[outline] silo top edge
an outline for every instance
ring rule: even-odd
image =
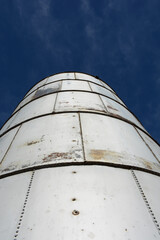
[[[77,71],[66,71],[62,72],[58,72],[54,74],[49,75],[43,78],[37,82],[26,92],[25,97],[31,89],[39,83],[44,80],[50,77],[54,77],[53,76],[62,74],[67,73],[79,73],[93,77],[101,81],[105,84],[109,86],[113,91],[114,92],[116,91],[107,83],[98,76],[95,76],[91,74],[83,72]]]

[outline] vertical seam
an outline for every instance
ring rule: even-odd
[[[86,82],[88,83],[90,90],[91,88],[91,92],[93,92],[93,90],[91,86],[89,81]]]
[[[133,177],[133,179],[134,179],[140,193],[144,201],[150,215],[155,226],[158,231],[158,232],[160,236],[160,226],[153,212],[153,210],[152,210],[150,205],[148,201],[146,196],[145,195],[141,185],[134,171],[132,170],[131,169],[131,173]]]
[[[30,192],[33,179],[35,173],[35,169],[32,173],[30,181],[28,187],[27,191],[23,205],[22,209],[18,223],[16,230],[16,232],[14,236],[14,240],[18,240],[17,239],[20,229],[24,215],[28,200]]]
[[[56,93],[55,102],[54,104],[52,113],[55,112],[56,102],[57,104],[58,93],[60,92]],[[61,82],[60,90],[61,92],[62,86],[63,79]]]
[[[145,144],[148,148],[152,154],[156,159],[158,162],[159,163],[160,163],[159,159],[157,157],[150,147],[146,142],[145,139],[144,139],[136,128],[137,127],[134,127],[136,131]]]
[[[84,161],[86,161],[85,152],[84,145],[83,134],[82,130],[81,117],[79,111],[78,113],[79,122],[80,130],[81,139],[82,147],[83,155]]]
[[[15,138],[17,135],[22,125],[20,125],[17,130],[13,138],[6,151],[0,163],[1,165],[6,156],[12,144],[15,139]]]
[[[109,113],[106,106],[105,105],[101,97],[97,91],[97,95],[99,96],[100,100],[101,101],[104,108],[107,113]],[[91,90],[92,93],[93,91],[93,90],[89,82],[88,83]]]

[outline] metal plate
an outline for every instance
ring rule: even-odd
[[[160,146],[155,142],[147,135],[141,131],[137,129],[139,133],[142,137],[144,140],[148,145],[159,160],[160,162]]]
[[[106,107],[108,112],[113,115],[119,118],[121,118],[121,117],[126,119],[132,122],[144,130],[145,130],[138,120],[124,107],[116,102],[111,100],[107,98],[102,96],[103,97],[101,97]]]
[[[54,75],[50,77],[49,76],[47,83],[50,83],[58,80],[67,79],[75,79],[74,73],[62,73]]]
[[[63,81],[62,86],[62,90],[82,90],[91,91],[90,87],[89,86],[88,82],[83,81],[69,80],[67,81]]]
[[[76,74],[76,79],[87,80],[92,82],[95,83],[99,84],[103,86],[103,85],[102,81],[92,76],[85,74],[81,73],[77,73],[76,71],[75,76]]]
[[[16,230],[23,206],[29,183],[31,175],[31,172],[27,172],[29,173],[24,173],[19,175],[11,176],[13,177],[8,177],[4,179],[0,179],[0,203],[1,201],[0,208],[0,238],[3,240],[8,240],[15,239],[14,236],[16,232]]]
[[[17,107],[14,112],[15,112],[23,106],[29,102],[34,99],[35,94],[37,90],[36,90],[30,94],[20,102],[20,103]],[[43,88],[43,87],[42,86],[42,88]]]
[[[0,164],[2,160],[10,145],[15,135],[16,134],[19,127],[17,128],[15,128],[11,130],[11,131],[7,133],[3,136],[0,138]]]
[[[45,78],[45,79],[36,84],[26,95],[27,96],[33,91],[37,89],[37,88],[42,86],[47,83],[48,78]]]
[[[50,93],[54,93],[61,90],[61,86],[62,82],[60,81],[61,82],[57,82],[45,85],[44,87],[38,89],[35,94],[34,96],[35,100],[37,97],[45,96],[45,95]]]
[[[15,119],[16,119],[18,113],[15,113],[5,124],[0,131],[0,134],[2,134],[7,130],[9,129],[11,124],[14,120]]]
[[[116,92],[110,87],[109,87],[107,83],[102,81],[103,86],[107,87],[109,89],[113,92]]]
[[[78,114],[73,114],[70,113],[66,114],[61,114],[46,116],[40,119],[36,119],[23,124],[4,159],[1,166],[1,173],[5,173],[7,172],[25,168],[38,165],[59,163],[68,162],[79,162],[83,161],[82,145],[81,140],[79,121]]]
[[[115,95],[115,94],[103,87],[99,86],[95,84],[90,83],[90,85],[93,91],[104,95],[113,99],[117,101],[117,99]]]
[[[133,126],[124,122],[120,120],[105,116],[93,114],[86,114],[80,113],[81,119],[84,145],[86,160],[89,161],[106,162],[136,166],[144,168],[151,170],[160,171],[160,166],[158,162],[136,131]]]
[[[42,98],[40,98],[34,101],[33,101],[29,104],[28,104],[21,109],[20,110],[18,113],[17,117],[14,119],[10,126],[11,127],[16,125],[22,122],[31,118],[36,117],[40,115],[53,112],[54,105],[56,97],[56,95],[54,94],[52,95],[45,96]]]
[[[82,92],[61,92],[63,93],[58,93],[57,101],[56,103],[55,110],[58,111],[67,111],[74,110],[74,111],[78,110],[82,110],[97,111],[105,112],[105,109],[101,100],[97,94]]]
[[[80,166],[72,167],[66,167],[47,169],[36,171],[32,185],[29,198],[20,230],[19,232],[18,239],[28,240],[39,239],[45,239],[49,240],[58,239],[81,239],[86,240],[90,239],[101,240],[111,239],[120,240],[128,239],[135,240],[144,240],[159,239],[158,231],[155,227],[141,196],[129,171],[120,169],[98,166]]]
[[[137,177],[139,181],[145,195],[150,205],[151,209],[153,212],[159,224],[160,224],[160,177],[151,174],[143,173],[145,172],[135,171]]]
[[[55,82],[57,83],[52,83],[41,87],[36,90],[29,95],[22,101],[21,102],[15,110],[14,112],[18,110],[21,107],[32,100],[33,100],[46,95],[50,93],[53,93],[59,91],[61,88],[61,82]]]

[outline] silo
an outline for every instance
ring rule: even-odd
[[[1,201],[0,208],[0,239],[5,240],[54,240],[86,240],[90,239],[99,240],[144,240],[160,239],[160,147],[144,128],[135,116],[128,109],[111,87],[97,77],[77,72],[57,73],[40,81],[29,91],[0,131],[0,197]]]

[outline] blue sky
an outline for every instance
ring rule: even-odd
[[[11,114],[17,105],[31,86],[41,79],[47,76],[58,72],[69,71],[82,71],[93,75],[97,75],[112,87],[122,99],[128,107],[139,119],[150,134],[160,143],[159,122],[160,124],[160,97],[159,93],[160,87],[160,0],[98,0],[80,0],[76,1],[64,0],[27,0],[1,0],[0,17],[0,64],[1,84],[0,107],[0,127],[4,123]]]

